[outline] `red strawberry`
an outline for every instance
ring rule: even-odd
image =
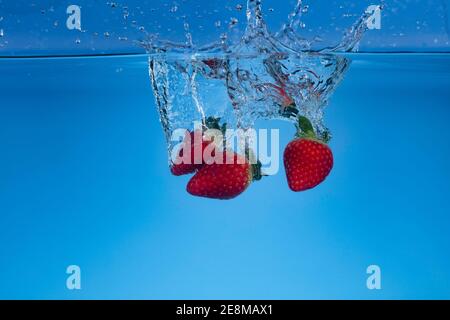
[[[293,99],[287,92],[285,86],[281,84],[280,85],[276,85],[271,83],[267,83],[266,86],[273,89],[275,93],[271,94],[272,97],[276,100],[280,107],[280,114],[286,117],[293,117],[297,116],[298,112],[298,110],[294,100]]]
[[[207,59],[203,60],[203,64],[204,62],[209,67],[214,70],[221,66],[221,61],[219,59],[215,58],[209,58],[211,59]]]
[[[225,151],[222,156],[226,159],[230,156],[233,160],[232,162],[228,161],[221,164],[218,163],[206,164],[192,177],[187,186],[187,190],[191,195],[222,200],[227,199],[231,199],[236,197],[245,191],[252,181],[260,179],[260,165],[250,165],[245,158],[231,151]]]
[[[197,133],[197,135],[202,135],[202,131],[198,130],[189,133],[186,137],[178,153],[177,158],[174,164],[170,168],[173,175],[179,176],[192,173],[203,166],[203,153],[205,149],[212,141],[205,141],[202,136],[201,148],[197,140],[201,137],[195,137]],[[190,152],[190,159],[187,161],[183,161],[183,156],[185,152]]]
[[[326,142],[317,138],[311,124],[307,118],[299,116],[299,137],[288,144],[284,152],[284,164],[289,187],[294,191],[302,191],[313,188],[325,180],[333,166],[333,155],[331,149],[327,146]]]

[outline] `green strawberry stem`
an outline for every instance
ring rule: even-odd
[[[221,130],[220,122],[221,118],[218,117],[218,118],[211,116],[210,116],[206,118],[205,123],[205,129],[214,129]]]
[[[297,127],[297,131],[296,136],[300,138],[308,138],[312,139],[317,140],[317,137],[314,131],[314,129],[309,119],[304,116],[299,115],[298,118]]]
[[[262,166],[261,162],[257,159],[256,163],[251,164],[251,167],[252,181],[257,181],[261,180],[262,177],[265,176],[262,172],[261,168]],[[256,160],[255,157],[253,150],[251,150],[249,146],[246,146],[245,151],[245,157],[249,163],[252,163],[252,161]]]
[[[298,117],[297,130],[296,136],[299,138],[303,138],[310,139],[323,143],[327,144],[331,137],[328,131],[325,131],[319,138],[316,134],[313,127],[311,122],[307,117],[299,115]]]
[[[221,117],[216,117],[210,116],[205,119],[205,121],[203,129],[204,130],[212,129],[222,131],[223,145],[224,150],[225,150],[226,144],[226,138],[227,123],[223,123],[221,126],[220,123]]]
[[[261,169],[262,165],[260,161],[258,160],[256,164],[252,164],[251,167],[252,179],[253,181],[257,181],[261,180],[262,177],[265,176],[262,172]]]

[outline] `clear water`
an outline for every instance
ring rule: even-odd
[[[166,145],[148,75],[147,55],[87,58],[0,59],[0,211],[0,298],[314,298],[450,298],[450,235],[449,231],[450,153],[448,124],[450,117],[450,56],[443,54],[350,54],[345,57],[353,62],[329,101],[324,119],[334,136],[331,142],[336,164],[326,183],[309,192],[295,194],[288,189],[283,172],[254,184],[240,197],[227,203],[191,197],[184,190],[188,177],[172,177],[167,169]],[[77,292],[65,290],[65,270],[68,264],[79,264],[84,272],[83,289]],[[366,290],[366,267],[372,263],[382,267],[382,291]],[[290,122],[275,120],[266,125],[281,128],[281,148],[293,137],[294,129]]]

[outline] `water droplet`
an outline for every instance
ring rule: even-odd
[[[4,35],[4,30],[2,29],[0,29],[0,37],[3,37]]]
[[[113,2],[111,2],[107,3],[113,8],[116,8],[117,7],[117,3]]]
[[[275,10],[273,8],[269,8],[269,12],[274,12]]]
[[[174,5],[174,6],[170,8],[170,12],[173,13],[177,12],[178,10],[178,6]]]
[[[76,44],[80,44],[81,42],[81,41],[78,37],[75,41]]]
[[[109,32],[105,32],[104,35],[105,37],[109,37],[110,36]]]
[[[118,37],[119,41],[126,41],[129,39],[126,37]]]
[[[221,21],[219,20],[220,21],[216,21],[214,25],[216,26],[214,27],[220,28],[221,26]]]
[[[236,6],[236,10],[241,11],[243,7],[241,4],[237,4]]]
[[[140,26],[139,29],[141,31],[145,31],[145,27],[144,26]]]

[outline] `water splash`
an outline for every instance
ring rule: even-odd
[[[299,52],[311,50],[310,49],[313,41],[310,41],[301,37],[301,29],[303,29],[305,25],[302,19],[303,18],[303,14],[307,12],[309,7],[303,4],[303,0],[298,0],[295,9],[289,14],[287,23],[283,24],[281,29],[275,36],[276,39],[292,50]]]
[[[282,119],[295,122],[299,114],[309,117],[318,135],[331,136],[323,121],[323,112],[329,98],[341,81],[350,64],[350,59],[335,53],[357,51],[359,42],[367,28],[366,22],[370,15],[366,11],[347,31],[340,42],[334,46],[314,51],[310,49],[317,39],[308,39],[301,37],[304,26],[303,17],[308,11],[308,7],[299,0],[286,22],[278,32],[271,35],[263,18],[262,0],[247,0],[247,24],[244,34],[237,43],[230,43],[225,33],[218,42],[201,47],[195,46],[189,31],[189,25],[185,23],[186,43],[175,43],[159,39],[151,34],[143,44],[149,53],[150,74],[162,125],[168,142],[169,152],[174,142],[170,141],[171,133],[178,128],[192,128],[193,122],[198,121],[205,123],[205,119],[211,116],[219,118],[229,126],[246,129],[253,127],[258,119]]]

